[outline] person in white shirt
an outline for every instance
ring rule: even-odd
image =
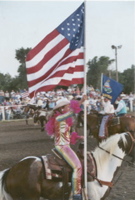
[[[37,105],[37,106],[39,109],[43,107],[43,101],[40,96],[39,98],[38,96]]]
[[[94,96],[92,96],[89,101],[89,104],[91,108],[91,110],[97,110],[96,101],[97,103],[97,98]]]
[[[111,103],[111,102],[109,98],[105,97],[105,98],[101,100],[102,105],[103,109],[104,110],[99,112],[99,113],[104,115],[103,116],[100,127],[99,132],[99,138],[103,139],[107,137],[108,135],[107,122],[108,124],[109,118],[111,118],[113,116],[114,112],[114,107]]]
[[[118,116],[122,116],[126,114],[127,114],[127,110],[126,105],[123,99],[123,96],[121,95],[117,98],[118,104],[118,105],[116,109],[115,110],[115,115]]]

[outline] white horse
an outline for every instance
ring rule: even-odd
[[[93,153],[94,158],[96,163],[97,169],[97,177],[95,178],[99,179],[91,182],[88,182],[88,198],[91,200],[103,200],[107,196],[110,191],[111,187],[107,186],[111,184],[115,174],[118,169],[122,164],[123,159],[132,149],[134,145],[134,139],[130,133],[122,133],[120,134],[116,134],[107,139],[107,140],[100,143],[99,147],[97,147]],[[104,185],[103,183],[102,187],[99,182],[100,181],[97,180],[101,180],[108,183],[109,184]],[[130,137],[130,141],[129,139]]]
[[[50,200],[62,200],[68,199],[71,191],[71,186],[67,187],[68,191],[67,192],[67,198],[63,198],[63,184],[62,179],[56,179],[57,176],[55,176],[55,181],[53,178],[48,180],[44,175],[45,172],[41,158],[34,156],[30,156],[23,159],[16,164],[12,167],[1,172],[0,173],[0,200],[40,200],[40,197]],[[88,199],[93,200],[103,200],[109,194],[106,192],[110,191],[110,187],[116,171],[121,166],[124,156],[128,154],[132,149],[134,144],[134,140],[129,133],[122,133],[120,134],[116,134],[112,136],[105,141],[100,144],[100,147],[97,147],[91,155],[88,151],[88,158],[89,164],[95,163],[97,169],[96,173],[91,173],[90,165],[87,167],[88,173]],[[65,167],[65,165],[60,165],[59,159],[55,157],[55,161],[57,159],[57,165],[59,163],[59,167]],[[49,167],[49,177],[53,175]],[[94,160],[91,159],[93,153]],[[72,181],[67,182],[67,186]],[[49,159],[46,167],[48,167]],[[72,174],[72,171],[68,172]],[[96,170],[92,170],[92,172]],[[82,160],[83,162],[83,155]]]

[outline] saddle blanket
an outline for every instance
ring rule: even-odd
[[[69,166],[65,160],[63,159],[58,158],[58,157],[51,154],[47,154],[49,155],[43,156],[41,158],[44,168],[45,176],[46,179],[50,180],[54,178],[58,178],[62,179],[63,173],[66,173],[69,178],[71,179],[73,169]],[[92,154],[89,152],[87,152],[87,169],[89,176],[93,177],[96,176],[96,167]],[[84,168],[84,158],[82,159],[80,159],[81,165],[82,163],[82,168]]]

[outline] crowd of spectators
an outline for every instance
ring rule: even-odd
[[[61,98],[66,97],[70,100],[73,99],[78,99],[78,100],[82,97],[83,93],[83,87],[80,91],[79,87],[70,87],[66,90],[62,89],[52,90],[54,91],[43,92],[37,93],[35,97],[31,99],[29,96],[25,97],[24,97],[22,92],[20,91],[16,91],[12,90],[11,92],[0,90],[0,120],[4,119],[3,118],[2,113],[2,109],[4,108],[5,115],[5,119],[8,120],[13,118],[13,113],[16,112],[23,112],[23,109],[25,105],[30,104],[34,104],[43,108],[52,109],[55,105],[56,101]],[[101,93],[99,89],[95,89],[91,86],[87,88],[87,94],[88,98],[86,103],[87,105],[87,110],[89,113],[91,109],[94,110],[100,111],[102,109],[101,104]],[[133,109],[135,109],[135,96],[131,93],[128,95],[123,94],[123,97],[125,100],[128,110],[130,109],[130,100],[133,100]],[[26,91],[25,89],[22,91]]]

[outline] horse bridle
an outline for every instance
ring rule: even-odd
[[[132,143],[130,150],[128,153],[129,155],[134,147],[135,141],[135,139],[130,132],[127,132],[130,136]]]
[[[109,154],[110,154],[115,157],[125,162],[126,162],[131,165],[131,162],[127,161],[128,160],[123,159],[118,156],[114,154],[112,154],[108,151],[99,146],[97,147],[99,148]],[[128,153],[128,156],[130,154],[134,146],[135,142],[135,140],[130,132],[125,132],[130,136],[132,143],[131,147]]]
[[[102,185],[105,185],[111,188],[113,187],[114,183],[101,180],[96,177],[92,177],[97,180],[100,186],[102,187]],[[108,151],[99,146],[97,147],[99,148],[107,153],[112,155],[117,158],[125,162],[126,162],[131,165],[132,163],[119,157],[119,156],[114,155],[116,154],[112,154]],[[135,141],[135,140],[130,132],[127,132],[131,139],[132,143],[130,150],[128,153],[129,154],[133,148]],[[120,174],[119,178],[121,176]]]

